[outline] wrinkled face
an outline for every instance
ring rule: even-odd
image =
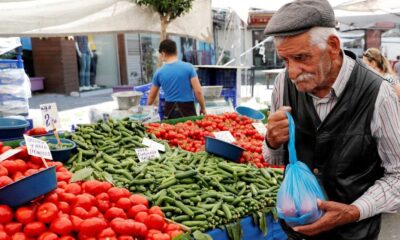
[[[329,45],[326,49],[321,50],[317,45],[311,45],[309,33],[304,33],[296,36],[284,38],[276,47],[279,55],[285,62],[288,71],[289,77],[295,85],[298,91],[305,92],[309,92],[313,93],[319,90],[318,89],[326,87],[328,83],[328,76],[332,66],[332,61],[328,52]]]

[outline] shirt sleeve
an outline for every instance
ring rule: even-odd
[[[400,117],[400,109],[397,96],[392,87],[384,81],[381,85],[375,105],[375,109],[371,125],[372,134],[378,145],[378,152],[381,159],[384,170],[384,176],[378,180],[359,198],[353,203],[360,211],[360,220],[385,212],[390,213],[396,212],[400,205]]]
[[[156,71],[156,72],[153,77],[152,82],[152,84],[158,87],[162,86],[161,85],[159,78],[159,71]]]
[[[192,77],[197,77],[197,73],[194,67],[192,66],[194,65],[190,65],[191,69],[190,67],[191,71],[190,69],[190,79],[194,78]]]
[[[284,84],[283,84],[285,77],[285,72],[283,72],[278,74],[275,80],[274,88],[272,93],[271,100],[271,113],[273,113],[283,105],[283,100]],[[285,151],[284,152],[283,146],[277,149],[272,149],[268,147],[265,140],[264,139],[262,147],[262,151],[263,157],[266,162],[271,165],[283,165],[283,159]]]

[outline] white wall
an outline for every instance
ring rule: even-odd
[[[389,37],[387,38],[382,38],[381,43],[381,48],[383,53],[387,55],[385,56],[390,60],[396,60],[396,57],[400,55],[400,38],[398,37]]]

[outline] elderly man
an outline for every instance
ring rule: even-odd
[[[324,190],[329,201],[319,201],[318,205],[325,213],[321,218],[312,224],[290,228],[282,220],[281,222],[290,239],[320,239],[329,240],[352,239],[377,239],[380,229],[381,213],[395,211],[400,204],[400,111],[396,95],[391,86],[379,76],[365,66],[353,53],[342,50],[340,40],[335,29],[335,19],[333,9],[326,0],[301,0],[286,4],[273,15],[265,30],[266,35],[273,36],[278,54],[286,62],[286,72],[277,77],[272,99],[272,113],[269,117],[268,130],[265,138],[264,155],[265,159],[272,164],[288,164],[287,144],[288,138],[288,122],[284,111],[290,111],[296,124],[296,148],[299,159],[308,165],[319,181]]]

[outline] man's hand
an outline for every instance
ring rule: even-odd
[[[281,107],[275,112],[268,117],[267,133],[266,138],[269,145],[273,148],[278,148],[283,144],[287,142],[289,138],[289,127],[288,129],[289,123],[286,114],[286,112],[290,112],[291,108],[286,106],[282,106],[284,107]]]
[[[207,113],[205,108],[201,108],[200,111],[200,115],[206,115]]]
[[[294,227],[293,230],[306,235],[311,236],[316,235],[322,232],[328,231],[338,226],[354,222],[360,219],[360,213],[357,207],[353,205],[349,205],[331,201],[324,201],[318,200],[318,206],[323,212],[324,210],[324,215],[314,223],[307,225]]]

